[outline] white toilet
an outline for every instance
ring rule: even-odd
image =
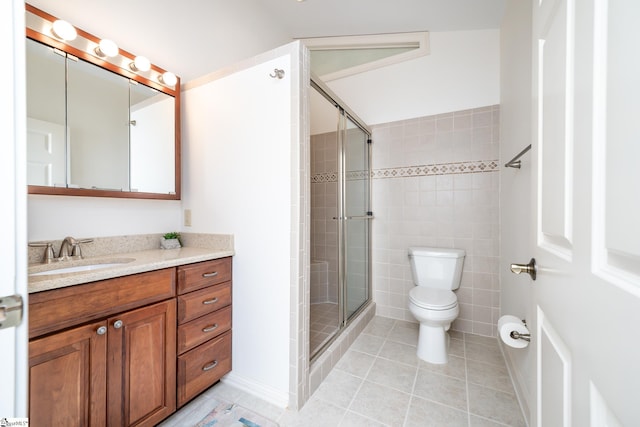
[[[448,362],[447,352],[449,341],[447,332],[451,323],[460,314],[456,294],[452,291],[459,288],[465,254],[465,250],[453,249],[418,247],[411,247],[409,252],[413,281],[416,286],[409,292],[409,310],[420,323],[419,338],[417,350],[417,356],[428,363],[443,364]]]

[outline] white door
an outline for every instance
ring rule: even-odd
[[[536,399],[532,426],[640,426],[640,223],[640,127],[640,65],[638,46],[640,39],[640,2],[636,0],[534,0],[533,11],[533,117],[532,183],[534,198],[534,255],[538,265],[538,278],[532,283],[536,317],[532,330],[532,344],[537,352]]]
[[[50,186],[60,186],[64,187],[68,182],[66,174],[67,164],[66,157],[65,130],[63,125],[30,118],[27,118],[27,181],[29,185]]]
[[[6,303],[4,296],[18,294],[26,301],[27,295],[26,266],[26,160],[25,149],[26,121],[24,14],[24,2],[20,0],[0,1],[0,50],[5,53],[5,65],[0,68],[0,79],[5,83],[3,95],[0,99],[0,127],[3,133],[3,142],[0,146],[0,198],[2,202],[2,213],[4,233],[0,250],[0,298]],[[27,416],[27,339],[28,331],[26,317],[19,326],[0,329],[0,417],[11,417],[22,418]],[[0,309],[0,323],[4,323],[3,314]]]

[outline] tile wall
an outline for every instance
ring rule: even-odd
[[[311,154],[311,264],[320,262],[327,265],[327,281],[321,289],[317,282],[311,282],[311,303],[327,302],[338,303],[338,221],[333,219],[337,214],[337,179],[338,161],[337,132],[331,132],[310,136]]]
[[[452,326],[454,330],[489,336],[496,336],[495,326],[499,315],[500,292],[498,271],[499,259],[499,173],[499,106],[496,105],[373,126],[373,214],[373,289],[378,315],[416,322],[408,309],[408,293],[413,286],[408,257],[408,247],[413,246],[431,246],[463,249],[467,252],[461,286],[457,293],[461,313]]]

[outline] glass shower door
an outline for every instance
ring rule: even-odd
[[[371,220],[370,195],[371,188],[370,131],[331,97],[327,90],[312,80],[311,85],[314,90],[310,91],[310,156],[311,176],[310,279],[309,352],[312,362],[320,355],[371,300],[370,247]]]
[[[342,135],[343,152],[343,175],[342,198],[344,215],[343,228],[343,246],[344,250],[343,267],[343,276],[344,319],[348,321],[370,298],[370,220],[373,218],[370,205],[370,143],[369,136],[353,121],[345,113],[345,124]]]

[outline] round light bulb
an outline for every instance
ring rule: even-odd
[[[174,73],[168,72],[164,72],[160,77],[160,81],[166,85],[169,86],[175,86],[177,82],[177,78]]]
[[[103,56],[110,57],[114,57],[118,55],[119,49],[116,43],[108,39],[104,39],[100,41],[98,46],[95,50],[98,56],[105,57]]]
[[[77,36],[77,32],[75,28],[68,22],[63,20],[55,20],[52,26],[52,32],[54,36],[58,38],[66,41],[70,41],[74,40]]]
[[[147,70],[148,72],[151,67],[151,63],[150,62],[146,57],[142,56],[137,56],[134,60],[134,62],[130,64],[130,68],[134,71],[146,72]]]

